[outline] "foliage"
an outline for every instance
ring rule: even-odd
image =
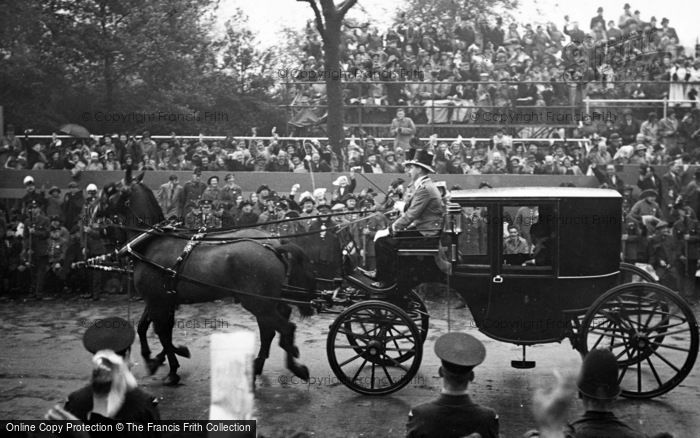
[[[399,19],[403,16],[408,17],[432,17],[435,21],[439,21],[447,25],[451,25],[454,21],[454,17],[459,16],[465,17],[468,19],[478,21],[493,20],[497,17],[502,17],[519,6],[518,0],[407,0],[404,5],[398,13]]]
[[[264,119],[279,123],[281,115],[270,95],[273,79],[269,71],[264,68],[264,58],[257,53],[252,32],[247,27],[247,18],[238,10],[227,24],[223,37],[213,36],[218,0],[159,0],[144,2],[137,0],[7,0],[7,9],[14,12],[0,16],[0,101],[4,107],[6,121],[22,128],[32,127],[38,132],[50,132],[63,123],[81,123],[94,133],[149,130],[153,133],[166,134],[173,130],[180,134],[215,133],[237,134],[248,133],[248,127]],[[204,119],[205,114],[221,114],[219,123]]]

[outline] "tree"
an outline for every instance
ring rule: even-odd
[[[340,54],[341,32],[344,18],[349,10],[356,4],[358,0],[345,0],[336,5],[333,0],[296,0],[309,4],[314,13],[316,27],[322,39],[323,43],[325,79],[328,105],[327,130],[330,145],[339,159],[341,169],[343,165],[343,149],[345,137],[343,128],[344,120],[344,109],[342,91],[342,76],[340,72]]]

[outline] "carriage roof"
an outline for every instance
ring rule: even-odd
[[[455,202],[473,200],[515,200],[538,199],[556,199],[579,198],[621,198],[621,196],[617,191],[609,189],[570,187],[504,187],[503,188],[456,190],[451,192],[451,200]]]

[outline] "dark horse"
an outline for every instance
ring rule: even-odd
[[[157,228],[140,235],[120,252],[129,253],[134,260],[134,284],[145,300],[144,314],[139,323],[138,330],[143,356],[150,372],[154,373],[164,360],[162,354],[152,360],[146,337],[148,326],[152,322],[170,366],[165,384],[177,384],[180,379],[177,373],[179,366],[176,354],[188,356],[187,347],[175,347],[172,342],[175,309],[181,304],[213,301],[232,296],[256,317],[260,333],[261,346],[254,365],[256,375],[261,374],[265,361],[269,356],[270,345],[276,333],[280,334],[280,346],[287,352],[287,368],[301,379],[308,380],[308,368],[296,361],[299,351],[294,342],[295,325],[289,321],[291,307],[280,299],[284,283],[312,292],[315,283],[308,259],[302,250],[294,244],[281,244],[274,239],[252,240],[271,236],[266,233],[254,229],[212,233],[207,236],[226,241],[198,241],[187,255],[184,248],[195,241],[189,241],[193,234],[174,230],[160,232]],[[162,221],[162,213],[150,189],[141,182],[142,176],[131,182],[128,172],[125,181],[105,188],[98,214],[105,216],[119,215],[123,224],[144,227],[150,219],[152,224]],[[311,314],[310,306],[300,305],[299,309],[303,316]],[[177,276],[170,270],[176,268]],[[176,261],[182,256],[184,261]]]

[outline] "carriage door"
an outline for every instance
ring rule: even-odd
[[[554,291],[555,275],[557,267],[558,237],[557,204],[553,201],[528,201],[524,203],[511,203],[499,205],[494,224],[494,242],[497,243],[492,267],[494,275],[491,280],[489,304],[484,323],[486,331],[495,337],[513,341],[540,342],[559,338],[561,329],[558,295]]]
[[[495,203],[461,203],[461,214],[460,218],[461,232],[458,236],[458,258],[454,274],[455,282],[454,286],[466,302],[478,326],[485,314],[492,275],[492,260],[494,251],[492,217],[495,210]]]

